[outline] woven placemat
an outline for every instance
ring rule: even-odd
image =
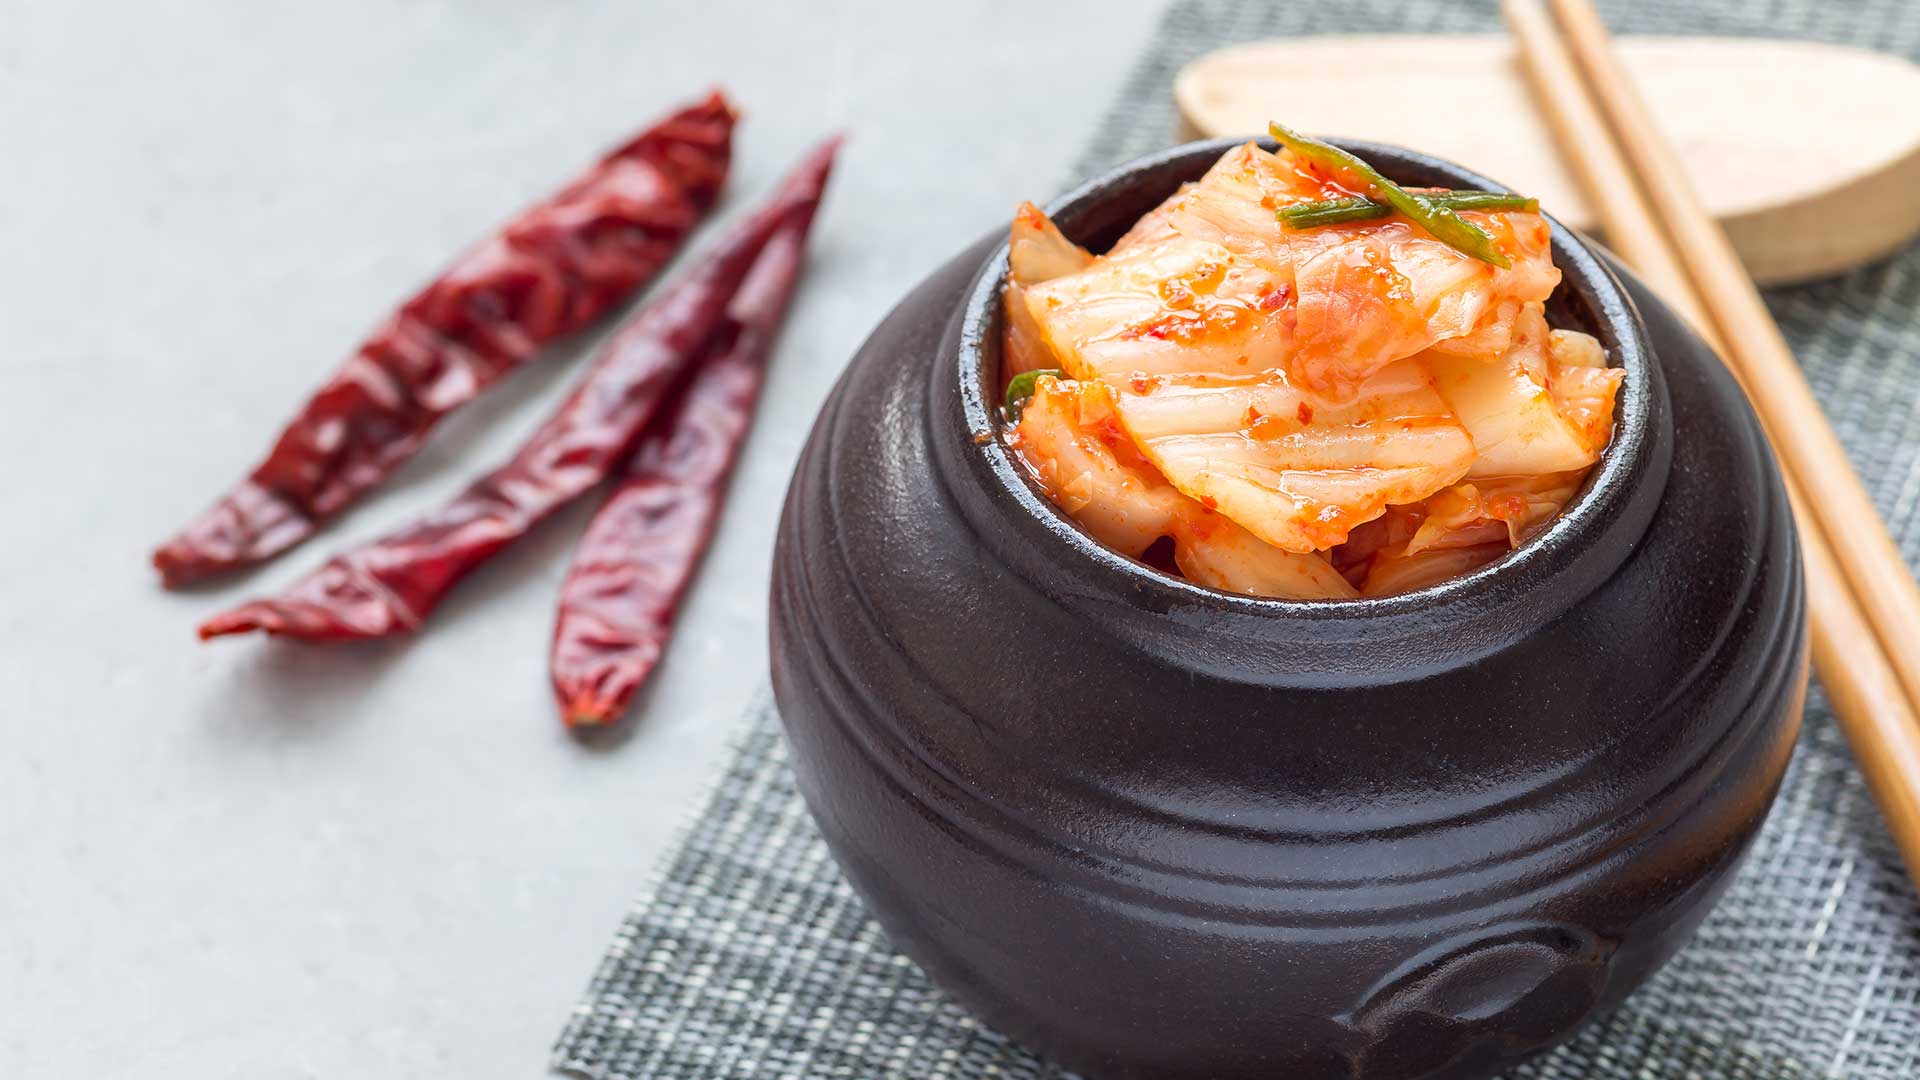
[[[1067,1075],[981,1026],[892,948],[839,874],[803,807],[770,704],[760,705],[713,796],[651,891],[627,917],[553,1052],[554,1069],[590,1079],[1048,1077]],[[1799,748],[1773,812],[1730,893],[1681,954],[1616,1012],[1515,1076],[1545,1080],[1700,1078],[1915,1080],[1920,1077],[1920,904],[1816,686]],[[1817,284],[1770,292],[1768,300],[1910,562],[1920,547],[1920,246],[1890,261]],[[1493,30],[1499,23],[1491,2],[1239,4],[1185,0],[1173,4],[1074,174],[1082,176],[1172,141],[1171,78],[1187,60],[1227,42],[1324,32]],[[1858,44],[1920,58],[1920,4],[1906,0],[1845,4],[1805,0],[1628,0],[1600,5],[1612,26],[1630,32],[1783,36]]]

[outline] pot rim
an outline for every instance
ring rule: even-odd
[[[1662,390],[1648,335],[1626,290],[1586,241],[1544,210],[1551,231],[1553,260],[1563,277],[1548,308],[1578,307],[1589,317],[1574,326],[1600,338],[1611,364],[1627,372],[1616,402],[1613,436],[1573,499],[1546,528],[1509,553],[1473,571],[1419,589],[1387,596],[1329,600],[1304,600],[1261,597],[1208,587],[1168,573],[1101,545],[1050,500],[1013,455],[995,388],[1000,384],[1001,295],[1008,271],[1009,245],[1003,240],[991,253],[968,289],[959,317],[959,346],[953,370],[965,433],[1005,495],[1079,556],[1122,576],[1126,594],[1154,610],[1194,602],[1241,615],[1292,620],[1373,622],[1442,605],[1480,608],[1532,580],[1564,568],[1568,553],[1596,541],[1628,501],[1633,484],[1665,482],[1665,468],[1649,468],[1664,412],[1656,398]],[[1086,223],[1107,201],[1129,194],[1140,177],[1196,163],[1195,176],[1246,138],[1225,138],[1185,143],[1125,162],[1047,203],[1046,212],[1071,239],[1086,239]],[[1338,138],[1328,140],[1369,160],[1392,178],[1414,171],[1442,177],[1449,187],[1509,191],[1513,189],[1442,159],[1388,144]],[[1269,137],[1250,140],[1272,152],[1277,144]]]

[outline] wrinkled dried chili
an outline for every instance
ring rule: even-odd
[[[304,406],[253,473],[153,554],[166,586],[176,586],[270,558],[303,540],[323,521],[375,486],[416,452],[436,423],[557,338],[582,328],[628,296],[668,261],[716,198],[729,168],[734,111],[717,90],[708,99],[675,113],[607,155],[565,188],[531,208],[467,253],[391,316]]]
[[[550,658],[550,673],[562,720],[569,726],[605,724],[618,718],[656,665],[669,638],[677,608],[712,535],[727,484],[763,385],[767,357],[803,266],[809,218],[791,219],[768,245],[729,308],[728,318],[674,406],[651,424],[636,447],[620,483],[590,523],[579,544],[560,598]]]
[[[693,271],[652,302],[610,341],[574,392],[505,466],[483,477],[445,507],[397,533],[338,556],[275,598],[252,602],[208,620],[199,630],[203,638],[254,630],[318,641],[378,637],[416,629],[460,579],[559,507],[600,483],[623,461],[647,423],[725,321],[728,305],[771,238],[790,222],[810,217],[822,194],[834,147],[828,144],[802,162],[763,208],[733,227]]]

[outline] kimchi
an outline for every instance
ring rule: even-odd
[[[1278,153],[1251,142],[1228,151],[1203,175],[1142,217],[1107,253],[1096,255],[1070,242],[1039,209],[1024,203],[1014,217],[1004,301],[1003,372],[1010,389],[1011,446],[1045,494],[1099,543],[1213,588],[1274,598],[1341,599],[1406,592],[1482,567],[1529,540],[1569,503],[1609,441],[1621,372],[1591,335],[1549,326],[1544,307],[1559,281],[1546,223],[1531,200],[1503,193],[1399,188],[1349,153],[1277,128]]]

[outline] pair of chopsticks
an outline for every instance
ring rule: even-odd
[[[1809,610],[1812,659],[1856,760],[1916,883],[1920,884],[1920,616],[1920,591],[1782,336],[1719,225],[1708,215],[1635,91],[1590,0],[1504,0],[1502,10],[1555,139],[1598,210],[1609,245],[1713,345],[1746,391],[1782,464],[1801,539]]]

